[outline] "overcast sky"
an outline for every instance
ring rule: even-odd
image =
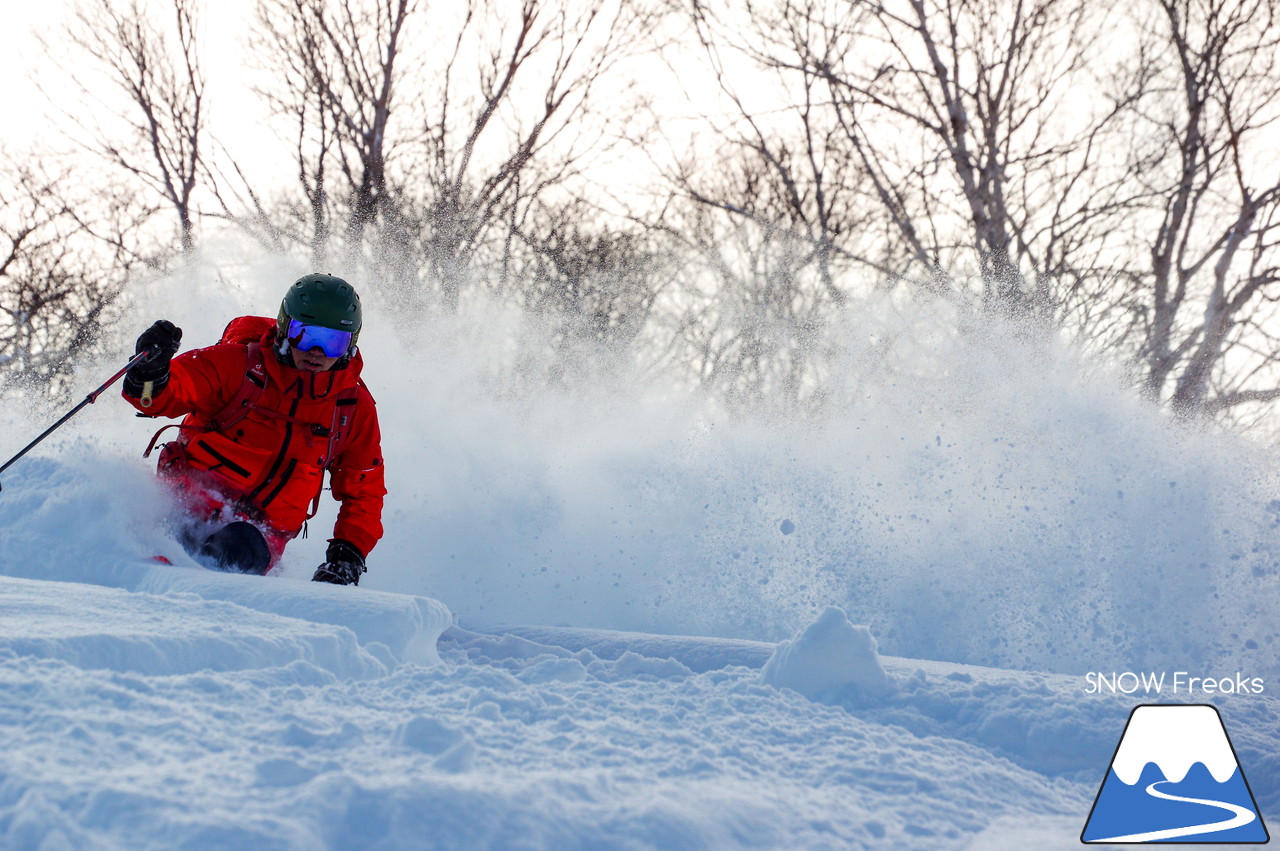
[[[3,100],[5,121],[0,124],[0,139],[7,145],[17,145],[35,137],[39,129],[41,95],[36,91],[33,77],[41,52],[34,39],[35,27],[43,22],[49,23],[60,19],[71,0],[45,0],[35,3],[24,0],[4,0],[4,26],[0,28],[0,70],[4,84],[0,96]]]
[[[1,96],[6,120],[0,127],[0,139],[11,151],[38,150],[41,134],[50,132],[49,117],[57,112],[49,101],[68,85],[67,70],[72,67],[78,52],[62,31],[74,13],[77,0],[1,0],[6,25],[0,28],[0,66],[5,84]],[[262,150],[268,137],[263,127],[260,102],[249,93],[251,69],[244,60],[243,33],[252,17],[253,0],[219,0],[215,3],[203,3],[200,12],[200,41],[201,59],[209,86],[210,125],[221,141],[239,152]],[[51,44],[56,60],[51,60],[36,39],[39,34]],[[78,94],[66,91],[67,103],[73,103]],[[140,0],[142,6],[154,5],[157,0]]]

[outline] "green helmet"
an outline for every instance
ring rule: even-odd
[[[353,335],[346,357],[354,356],[358,337],[362,326],[362,311],[359,296],[351,285],[341,278],[329,274],[313,273],[302,277],[292,285],[283,298],[278,318],[278,338],[283,344],[287,337],[287,329],[291,319],[308,324],[349,332]]]

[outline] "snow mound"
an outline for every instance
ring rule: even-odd
[[[697,674],[678,661],[626,650],[611,659],[519,638],[447,629],[440,646],[442,665],[384,667],[342,627],[264,613],[185,594],[152,595],[113,588],[0,577],[0,614],[9,637],[0,645],[0,848],[158,851],[176,848],[364,849],[513,848],[618,848],[687,851],[710,848],[879,849],[918,848],[958,851],[996,819],[1016,815],[1004,828],[1015,836],[1029,818],[1083,817],[1115,736],[1091,753],[1086,781],[1048,776],[992,755],[976,733],[987,702],[1003,708],[1024,694],[1062,695],[1079,684],[1068,678],[1037,683],[1021,672],[973,672],[973,682],[948,678],[953,669],[926,664],[887,701],[852,711],[763,684],[758,669],[735,665]],[[608,635],[610,651],[621,648],[619,635]],[[295,584],[259,578],[259,586]]]
[[[0,633],[0,654],[65,663],[80,669],[140,673],[156,676],[284,668],[299,662],[318,668],[340,679],[365,679],[386,674],[386,665],[359,644],[351,630],[300,620],[284,623],[282,618],[229,603],[203,600],[191,595],[154,596],[85,585],[0,577],[0,621],[23,624],[22,630]]]
[[[893,685],[880,662],[876,642],[868,627],[851,625],[844,611],[836,607],[828,607],[818,619],[790,640],[781,642],[765,665],[761,675],[763,682],[778,688],[788,688],[819,702],[837,702],[851,692],[858,697],[873,699],[883,698],[893,692]]]
[[[137,594],[176,597],[207,601],[227,617],[263,621],[252,613],[289,618],[313,624],[302,631],[337,626],[354,633],[354,643],[385,665],[408,663],[438,665],[437,639],[452,621],[452,614],[443,604],[431,598],[301,581],[297,578],[223,574],[201,568],[184,555],[164,529],[165,506],[148,473],[119,485],[136,498],[124,501],[102,482],[80,478],[72,464],[36,457],[9,477],[0,504],[0,576],[104,587]],[[207,640],[192,637],[183,649],[176,646],[182,629],[169,636],[148,636],[146,641],[166,642],[157,659],[175,653],[193,664]],[[146,611],[147,604],[109,595],[116,605]],[[56,588],[46,592],[48,597],[85,593],[72,588]],[[159,553],[170,557],[172,565],[157,564],[150,556]],[[121,649],[122,659],[145,650],[139,645],[129,650]],[[217,652],[201,657],[214,664],[220,660]]]
[[[428,598],[275,578],[216,573],[197,567],[169,566],[121,561],[90,565],[0,562],[0,573],[17,578],[58,581],[66,585],[84,584],[150,595],[184,598],[226,608],[236,618],[251,617],[253,613],[286,617],[321,625],[344,627],[351,632],[359,645],[388,665],[407,663],[430,665],[440,662],[435,642],[451,622],[452,615],[442,603]],[[65,589],[47,592],[46,596],[75,593]]]

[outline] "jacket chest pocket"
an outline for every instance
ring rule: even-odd
[[[262,475],[272,454],[270,450],[257,448],[238,443],[215,433],[197,436],[186,447],[188,457],[194,466],[213,472],[243,487],[251,484]]]
[[[263,508],[289,515],[300,513],[304,516],[308,513],[312,502],[321,491],[323,479],[323,469],[316,465],[294,457],[286,462],[277,480],[267,485],[261,497],[261,504]]]

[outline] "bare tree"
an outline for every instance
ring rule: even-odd
[[[600,215],[598,208],[583,199],[568,205],[536,206],[512,239],[508,259],[522,285],[505,295],[519,307],[531,333],[517,335],[511,360],[489,379],[503,394],[522,399],[552,387],[583,386],[600,387],[602,382],[632,381],[639,373],[633,368],[653,353],[651,335],[657,302],[671,279],[672,256],[665,234],[635,223],[621,223]]]
[[[676,309],[677,327],[670,343],[676,365],[691,372],[698,384],[736,411],[814,413],[823,403],[825,369],[833,352],[830,324],[834,308],[841,303],[829,287],[831,269],[815,259],[822,250],[800,232],[769,220],[787,205],[769,189],[765,166],[754,157],[723,158],[719,182],[704,178],[701,189],[717,197],[738,197],[747,203],[739,214],[728,214],[719,206],[688,197],[676,200],[663,217],[687,262],[673,278],[678,290],[671,302]]]
[[[820,35],[813,31],[820,21],[800,15],[788,2],[770,16],[757,6],[745,17],[737,11],[714,12],[707,4],[695,3],[691,9],[695,35],[728,109],[723,115],[705,116],[720,149],[707,158],[704,151],[686,157],[680,167],[667,175],[676,192],[698,204],[747,220],[759,228],[807,245],[800,266],[812,263],[828,298],[838,306],[848,298],[847,281],[837,281],[837,270],[853,255],[865,257],[860,239],[866,225],[863,170],[847,144],[822,71],[800,65],[791,54],[798,45],[807,50]],[[772,105],[758,97],[763,86],[777,97]],[[746,57],[752,63],[746,75],[733,60]],[[857,4],[847,4],[851,15]]]
[[[830,354],[828,322],[859,288],[851,271],[869,265],[888,275],[881,234],[867,212],[865,172],[847,141],[822,73],[782,58],[813,37],[818,20],[789,17],[790,7],[779,8],[777,17],[765,14],[763,7],[696,4],[689,8],[693,37],[718,93],[711,107],[705,89],[690,93],[703,112],[698,134],[689,150],[662,171],[674,200],[664,210],[663,222],[692,262],[680,279],[684,288],[676,340],[677,360],[691,369],[699,382],[736,408],[812,409],[821,404],[824,362]],[[676,80],[684,69],[674,66]]]
[[[524,250],[517,259],[527,283],[519,290],[520,302],[535,313],[552,317],[559,323],[561,340],[581,339],[606,348],[625,350],[643,332],[663,287],[664,271],[669,263],[669,253],[657,233],[638,227],[623,228],[602,220],[595,208],[582,200],[570,205],[538,209],[532,222],[516,234]]]
[[[1090,78],[1088,61],[1094,54],[1087,0],[955,0],[849,3],[832,0],[777,0],[747,5],[700,1],[682,4],[724,104],[723,117],[709,119],[719,150],[668,174],[674,192],[739,224],[693,216],[684,220],[707,232],[687,235],[718,281],[704,310],[713,323],[689,322],[683,327],[700,340],[704,382],[735,384],[746,399],[777,393],[785,399],[820,401],[832,312],[854,295],[908,284],[924,292],[1051,325],[1069,316],[1103,327],[1132,321],[1122,311],[1094,309],[1093,297],[1120,277],[1110,245],[1120,243],[1110,230],[1132,198],[1113,163],[1125,159],[1104,146],[1119,132],[1117,101],[1082,106],[1071,103],[1072,84]]]
[[[1104,174],[1107,135],[1122,103],[1080,100],[1078,87],[1091,82],[1091,61],[1102,54],[1094,40],[1106,21],[1087,0],[916,0],[860,5],[853,12],[815,0],[787,3],[760,24],[777,33],[777,49],[762,62],[824,79],[851,158],[860,163],[871,187],[870,199],[886,218],[909,277],[933,292],[977,293],[980,304],[1013,314],[1056,320],[1080,283],[1115,274],[1106,264],[1108,233],[1125,205],[1124,187]]]
[[[110,320],[132,266],[139,261],[139,251],[130,242],[137,223],[119,215],[121,205],[107,204],[91,220],[85,200],[69,199],[63,185],[69,182],[65,175],[48,176],[27,165],[16,165],[6,160],[0,166],[4,179],[0,181],[0,376],[4,387],[27,387],[54,394],[62,390],[76,360],[90,353]],[[104,187],[95,193],[99,201],[109,191]]]
[[[202,145],[205,131],[205,83],[196,43],[197,0],[167,0],[170,26],[162,28],[155,25],[150,9],[133,0],[123,10],[115,0],[87,0],[78,7],[70,33],[72,42],[94,61],[123,101],[112,100],[94,78],[74,77],[88,102],[104,108],[89,110],[90,115],[114,114],[121,117],[123,132],[119,133],[82,113],[70,116],[79,131],[71,134],[88,150],[100,156],[158,195],[176,216],[179,243],[184,254],[195,247],[195,211],[193,197],[204,173]],[[55,48],[45,45],[52,58],[57,59]],[[121,102],[124,110],[112,107]]]
[[[1280,296],[1280,180],[1274,159],[1267,159],[1280,109],[1280,70],[1277,66],[1280,26],[1275,5],[1267,0],[1156,0],[1157,19],[1144,34],[1150,57],[1141,120],[1150,143],[1132,163],[1132,175],[1151,191],[1153,217],[1147,219],[1149,262],[1139,279],[1143,383],[1147,393],[1187,415],[1228,413],[1235,408],[1280,399],[1280,339],[1273,328],[1275,303]]]
[[[853,4],[822,0],[776,0],[740,8],[700,0],[686,7],[721,84],[739,74],[716,57],[730,50],[762,80],[773,78],[806,131],[786,133],[772,113],[734,97],[735,123],[718,135],[751,151],[776,195],[809,203],[807,212],[751,209],[760,188],[748,182],[726,194],[688,193],[700,202],[759,223],[766,219],[882,276],[995,309],[1073,333],[1087,346],[1134,363],[1147,394],[1182,413],[1232,417],[1280,397],[1280,336],[1274,331],[1280,186],[1264,138],[1280,114],[1279,27],[1274,4],[1263,0],[1145,0],[1118,13],[1081,0],[892,0]],[[816,202],[847,186],[877,218],[862,229],[882,237],[879,253],[848,241],[847,230],[826,227]],[[837,127],[816,137],[810,127]]]
[[[517,7],[494,0],[468,2],[466,19],[441,74],[442,92],[428,112],[419,171],[431,189],[431,206],[419,241],[431,275],[441,288],[444,303],[453,305],[468,279],[473,256],[488,242],[505,255],[511,224],[522,217],[521,207],[546,197],[579,173],[586,158],[608,139],[609,125],[629,104],[617,98],[612,115],[595,107],[598,90],[622,61],[633,55],[656,19],[641,3],[630,0],[549,3],[544,0],[522,0]],[[474,43],[477,52],[464,55],[464,46]]]
[[[517,228],[535,203],[577,174],[584,155],[605,135],[601,117],[585,128],[596,88],[614,65],[630,54],[650,19],[632,0],[611,0],[607,3],[479,0],[430,8],[405,0],[261,0],[262,33],[256,49],[285,75],[261,88],[296,128],[298,172],[309,212],[313,258],[330,242],[333,215],[341,215],[349,261],[364,250],[372,278],[398,286],[400,295],[420,306],[429,292],[453,307],[483,254],[500,287]]]
[[[303,195],[313,265],[326,266],[335,224],[350,257],[359,255],[366,229],[376,221],[392,198],[388,186],[388,163],[396,140],[390,131],[397,104],[395,96],[406,75],[402,46],[407,25],[418,5],[412,0],[383,0],[331,2],[324,0],[261,0],[257,12],[261,26],[254,38],[254,46],[267,69],[279,69],[284,78],[261,86],[257,89],[277,113],[288,117],[294,125],[294,158]]]

